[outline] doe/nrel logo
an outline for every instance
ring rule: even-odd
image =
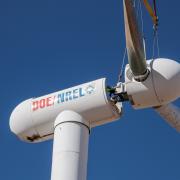
[[[88,85],[86,89],[85,90],[87,94],[91,94],[94,93],[95,89],[95,86],[93,85]]]
[[[93,84],[89,84],[88,86],[84,87],[77,88],[67,91],[62,92],[53,96],[51,96],[44,98],[32,101],[32,111],[37,111],[37,110],[52,106],[56,105],[54,104],[59,104],[70,101],[83,97],[87,95],[90,95],[94,93],[95,91],[95,85]]]

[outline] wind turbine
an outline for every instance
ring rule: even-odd
[[[17,106],[12,113],[10,119],[10,125],[11,131],[17,135],[22,140],[33,143],[45,141],[54,138],[52,168],[51,180],[86,180],[89,135],[91,128],[117,120],[121,117],[122,111],[122,101],[129,101],[135,109],[140,109],[152,107],[170,124],[175,128],[180,131],[180,112],[179,108],[172,104],[173,101],[179,98],[180,94],[180,64],[175,61],[169,59],[161,58],[146,61],[142,35],[139,30],[134,8],[132,0],[124,0],[124,13],[125,21],[126,43],[129,64],[126,65],[125,72],[125,82],[119,82],[114,88],[109,88],[107,93],[106,79],[104,78],[80,85],[74,87],[50,94],[36,98],[28,99]]]

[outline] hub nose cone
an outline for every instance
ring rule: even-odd
[[[171,102],[175,100],[180,97],[180,64],[177,62],[173,60],[161,58],[154,60],[152,64],[154,85],[156,93],[159,99],[159,100],[162,104]]]

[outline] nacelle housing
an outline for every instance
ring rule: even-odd
[[[65,110],[71,110],[76,112],[82,115],[84,119],[88,121],[91,127],[97,126],[103,124],[116,120],[120,117],[121,111],[121,103],[115,105],[110,99],[106,92],[106,79],[105,78],[87,83],[64,90],[60,91],[40,97],[36,98],[29,99],[23,102],[16,107],[12,113],[10,119],[10,127],[11,131],[17,135],[21,139],[25,141],[32,142],[38,142],[46,140],[53,138],[54,128],[54,122],[59,113]]]

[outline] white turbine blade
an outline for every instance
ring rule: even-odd
[[[147,67],[145,57],[145,51],[143,42],[143,38],[141,33],[139,29],[138,22],[136,16],[134,5],[132,0],[124,0],[124,12],[125,30],[126,40],[126,44],[128,55],[128,59],[130,67],[134,76],[138,79],[138,76],[147,75]]]
[[[172,104],[166,104],[168,105],[164,105],[156,108],[155,109],[165,121],[178,131],[180,132],[180,108],[179,108],[176,106]]]

